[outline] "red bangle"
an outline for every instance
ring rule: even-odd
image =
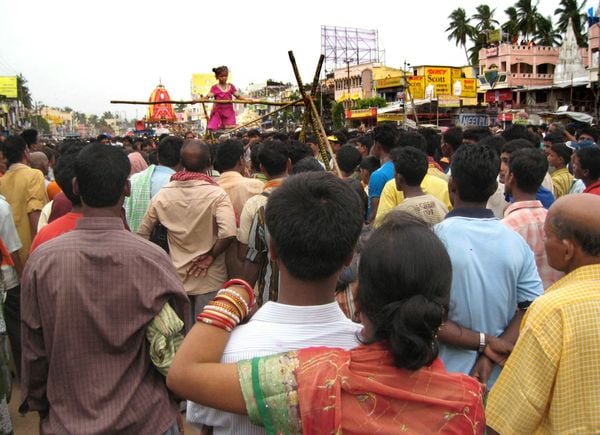
[[[231,323],[225,319],[209,313],[203,312],[197,316],[197,320],[202,322],[202,319],[209,319],[211,324],[231,332],[235,326],[232,321]]]
[[[255,301],[254,291],[250,284],[244,280],[240,279],[230,279],[230,280],[224,283],[223,288],[227,288],[232,285],[239,285],[243,287],[248,293],[249,297],[249,308],[253,308]]]

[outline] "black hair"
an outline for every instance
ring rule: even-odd
[[[282,141],[283,142],[287,142],[289,138],[287,134],[278,131],[278,132],[273,133],[272,138],[274,140]]]
[[[306,172],[288,177],[284,183],[270,195],[266,208],[265,220],[272,242],[281,261],[285,267],[294,278],[305,281],[318,281],[329,277],[339,271],[352,254],[361,230],[364,217],[361,210],[358,196],[347,183],[328,172]]]
[[[565,165],[569,164],[573,151],[570,147],[567,146],[563,143],[552,143],[550,147],[551,150],[561,158],[563,159]]]
[[[336,138],[337,138],[337,142],[342,145],[348,142],[347,130],[343,129],[338,129],[340,130],[337,130],[333,133]]]
[[[357,142],[361,144],[366,147],[368,151],[370,151],[373,144],[373,140],[371,136],[372,135],[366,134],[365,135],[359,136],[356,141]]]
[[[73,178],[76,176],[75,169],[75,164],[77,156],[86,145],[83,141],[73,141],[65,148],[63,148],[63,152],[58,159],[54,171],[55,180],[65,195],[74,206],[81,205],[81,198],[73,193],[72,182]]]
[[[256,172],[260,172],[260,161],[258,157],[260,151],[262,147],[262,142],[256,142],[252,144],[250,149],[251,169],[255,171]]]
[[[411,146],[394,149],[390,154],[391,160],[393,161],[395,172],[403,177],[407,185],[412,186],[419,186],[426,174],[428,169],[428,163],[427,156],[424,151]]]
[[[548,161],[546,156],[542,151],[531,148],[523,148],[511,153],[509,161],[509,170],[515,179],[517,187],[522,191],[529,194],[535,194],[542,183],[548,170]]]
[[[75,175],[76,175],[82,202],[88,206],[96,208],[101,208],[115,206],[121,197],[131,169],[130,161],[120,148],[94,143],[83,148],[76,157],[75,164]]]
[[[449,145],[454,153],[462,144],[463,140],[463,132],[462,128],[458,127],[450,127],[443,133],[442,138],[445,143]]]
[[[251,129],[246,132],[248,133],[246,133],[249,138],[252,137],[260,137],[260,131],[257,129]]]
[[[566,140],[566,135],[562,132],[553,132],[551,133],[547,133],[543,139],[544,142],[557,143],[564,143]]]
[[[25,140],[22,136],[8,136],[1,144],[3,154],[6,159],[9,166],[15,163],[21,162],[27,148],[27,144]]]
[[[25,141],[28,146],[35,144],[37,141],[38,135],[38,131],[34,129],[25,129],[21,134],[21,136]]]
[[[44,146],[43,148],[42,146],[42,151],[47,157],[49,161],[50,162],[58,157],[58,153],[52,148],[48,146]]]
[[[358,196],[360,200],[361,210],[363,218],[365,220],[367,216],[368,206],[368,196],[364,189],[362,183],[358,180],[350,177],[343,180],[346,182]]]
[[[183,145],[184,141],[181,137],[175,136],[168,136],[159,141],[157,148],[157,157],[160,164],[169,167],[173,167],[177,166],[180,162],[181,156],[181,149]]]
[[[215,162],[214,166],[217,171],[222,172],[230,170],[234,168],[244,154],[244,146],[242,142],[236,139],[228,139],[218,144],[217,149]]]
[[[380,167],[380,160],[374,156],[366,156],[361,160],[360,167],[361,169],[365,169],[371,174]]]
[[[293,165],[291,170],[290,175],[298,174],[304,172],[321,172],[325,170],[321,163],[318,160],[311,156],[308,156],[298,161]]]
[[[596,225],[592,226],[578,227],[576,222],[569,220],[567,216],[560,212],[556,212],[550,222],[553,230],[558,238],[562,240],[573,240],[579,245],[586,254],[597,257],[600,256],[600,228]]]
[[[355,146],[351,145],[343,145],[339,150],[336,157],[337,162],[341,171],[345,173],[350,174],[355,171],[361,162],[362,158],[361,154]]]
[[[488,127],[469,127],[464,130],[463,135],[463,141],[468,140],[473,141],[473,143],[477,143],[486,137],[493,135]]]
[[[105,139],[110,139],[108,135],[104,134],[101,134],[96,137],[96,141],[99,142]]]
[[[582,127],[580,131],[578,132],[577,137],[577,141],[581,135],[582,134],[586,134],[592,136],[594,142],[597,143],[600,135],[600,132],[595,128],[585,125],[587,126]]]
[[[501,153],[511,154],[516,151],[520,149],[529,148],[536,148],[529,140],[523,139],[514,139],[507,142],[503,145],[501,149]]]
[[[480,144],[486,145],[490,147],[495,151],[497,155],[500,155],[502,148],[506,142],[506,141],[502,136],[498,135],[491,135],[485,137],[478,142]]]
[[[461,146],[453,156],[451,170],[451,176],[456,184],[459,198],[464,201],[471,202],[486,202],[495,191],[497,187],[497,183],[496,179],[500,169],[500,159],[492,149],[485,145],[473,144]]]
[[[268,175],[272,177],[283,174],[286,171],[287,163],[289,157],[287,144],[281,141],[275,140],[266,140],[263,144],[258,154],[259,161]]]
[[[591,146],[591,147],[582,148],[576,151],[576,154],[579,160],[581,168],[589,171],[589,178],[593,180],[597,180],[600,176],[600,148]]]
[[[147,155],[146,161],[147,159],[148,164],[158,165],[159,163],[158,158],[158,154],[157,150],[151,150]],[[132,152],[138,152],[143,153],[138,150],[133,149]]]
[[[422,150],[425,153],[427,149],[427,142],[424,136],[417,132],[405,132],[403,131],[398,134],[397,142],[399,146],[404,147],[408,146]]]
[[[524,139],[530,142],[532,147],[536,147],[539,143],[538,136],[528,130],[526,126],[518,124],[514,124],[501,133],[507,142],[518,139]]]
[[[437,332],[447,317],[452,276],[451,261],[443,244],[424,221],[405,212],[391,211],[381,226],[373,233],[364,248],[359,266],[359,276],[358,295],[362,313],[369,319],[374,329],[374,335],[369,342],[384,341],[388,342],[397,367],[412,370],[417,370],[432,363],[438,355]],[[412,246],[409,251],[405,246]]]
[[[297,140],[289,140],[287,143],[288,152],[292,165],[296,164],[299,161],[307,157],[312,157],[313,155],[312,151],[310,146]]]
[[[222,73],[229,73],[228,67],[223,65],[218,67],[212,68],[212,70],[215,75],[215,77],[217,77]]]
[[[418,130],[420,134],[422,134],[426,141],[427,146],[426,151],[427,155],[434,157],[438,156],[440,154],[441,138],[440,134],[436,130],[432,128],[425,127]]]
[[[384,152],[388,153],[397,146],[397,130],[395,126],[387,124],[383,124],[375,127],[373,131],[373,140],[379,143]]]
[[[180,154],[181,156],[181,164],[187,171],[196,172],[205,172],[209,167],[211,163],[211,150],[210,145],[199,140],[193,139],[195,140],[190,140],[184,141]],[[197,147],[198,152],[193,152],[189,155],[185,156],[185,151],[187,147]]]

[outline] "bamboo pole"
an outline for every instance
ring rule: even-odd
[[[225,132],[229,133],[233,132],[266,118],[278,112],[286,109],[292,106],[299,105],[299,103],[302,103],[302,100],[297,100],[292,102],[291,102],[275,110],[257,118],[254,120],[228,130]]]
[[[302,105],[304,104],[300,99],[292,103],[288,102],[273,102],[265,100],[242,99],[230,100],[218,100],[203,98],[195,100],[175,101],[176,100],[154,102],[146,101],[136,101],[114,100],[109,101],[112,104],[121,104],[144,105],[169,104],[187,104],[206,103],[229,104],[241,104],[245,105],[258,104],[274,106],[284,106],[288,107],[291,105]]]
[[[291,49],[288,53],[299,88],[303,98],[306,109],[310,111],[310,116],[314,131],[319,138],[319,146],[323,159],[323,163],[328,167],[328,160],[325,151],[325,146],[332,158],[333,168],[340,179],[342,175],[335,159],[335,155],[327,138],[327,135],[324,129],[314,102],[311,96],[308,96],[304,90],[302,82],[293,52]]]
[[[319,60],[315,73],[312,84],[311,89],[311,96],[316,97],[319,84],[319,79],[323,63],[325,56],[321,53]],[[306,131],[310,122],[310,111],[305,108],[303,120],[302,129],[300,133],[300,141],[304,143],[306,136]]]

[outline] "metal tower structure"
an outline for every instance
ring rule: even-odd
[[[321,25],[321,52],[325,57],[325,71],[329,72],[347,65],[353,64],[376,63],[380,62],[380,53],[378,42],[378,31],[375,29],[370,30],[366,29]]]

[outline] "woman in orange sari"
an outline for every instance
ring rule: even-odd
[[[403,433],[420,434],[440,433],[449,434],[483,433],[485,426],[481,385],[476,380],[465,375],[447,372],[438,356],[437,332],[447,315],[451,280],[451,263],[443,244],[424,222],[403,213],[391,213],[385,223],[373,233],[363,252],[359,268],[359,310],[363,326],[362,345],[350,351],[331,348],[311,348],[243,361],[236,365],[218,364],[229,334],[216,319],[211,326],[199,322],[185,340],[175,359],[167,380],[169,388],[184,398],[215,408],[237,413],[247,413],[255,424],[263,425],[268,433],[341,434]],[[253,298],[240,287],[229,287],[247,303]],[[199,357],[198,342],[203,348]]]

